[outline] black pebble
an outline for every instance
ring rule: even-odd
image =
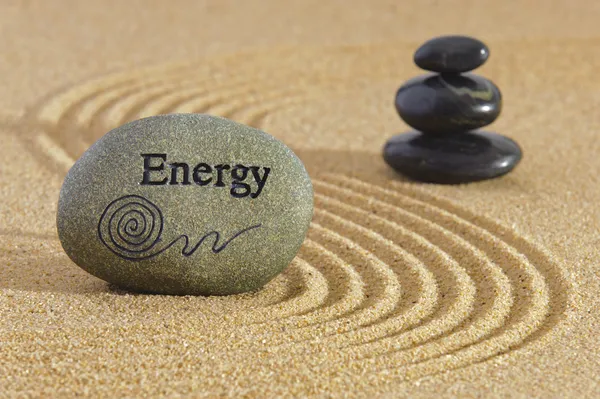
[[[502,107],[502,98],[501,93],[497,86],[489,80],[473,74],[461,75],[442,75],[431,74],[419,76],[410,80],[401,87],[396,94],[395,105],[400,117],[409,125],[415,129],[427,133],[447,133],[468,131],[483,127],[493,122],[500,114]]]
[[[485,63],[489,56],[489,49],[484,43],[476,39],[465,36],[442,36],[430,40],[423,44],[414,54],[414,61],[417,66],[423,69],[440,73],[460,73],[469,71],[477,68]]]
[[[495,133],[478,131],[454,135],[429,135],[418,132],[412,132],[398,135],[391,138],[386,144],[383,152],[384,160],[397,171],[414,180],[433,183],[450,184],[466,183],[494,178],[508,173],[518,164],[522,157],[522,152],[518,144],[510,139]]]

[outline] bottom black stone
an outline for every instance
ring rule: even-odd
[[[395,170],[412,179],[425,182],[447,184],[458,184],[484,180],[494,178],[508,173],[518,164],[522,157],[522,151],[518,144],[511,139],[495,133],[479,131],[465,133],[441,135],[424,134],[419,132],[413,132],[397,135],[388,140],[383,151],[384,160]]]

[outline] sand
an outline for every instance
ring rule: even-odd
[[[564,397],[599,397],[600,255],[599,112],[600,4],[591,0],[517,1],[292,1],[111,1],[95,2],[59,1],[7,1],[0,4],[0,137],[0,391],[3,397]],[[307,240],[290,267],[258,293],[228,297],[180,297],[132,294],[112,287],[77,268],[62,251],[54,226],[58,193],[65,173],[86,148],[109,129],[142,116],[176,112],[201,112],[224,116],[265,130],[288,144],[304,161],[314,182],[316,213]],[[525,158],[514,172],[500,179],[460,187],[411,183],[391,171],[380,158],[387,137],[409,129],[396,115],[392,99],[399,84],[421,72],[412,64],[412,52],[428,37],[450,33],[473,34],[491,47],[490,61],[477,72],[495,81],[504,94],[504,112],[489,129],[516,139],[523,147]]]

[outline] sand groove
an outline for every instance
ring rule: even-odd
[[[395,181],[372,183],[348,175],[319,172],[319,165],[306,165],[314,168],[315,216],[305,244],[289,268],[260,292],[228,298],[158,298],[112,294],[82,299],[92,301],[106,313],[107,322],[83,327],[89,340],[101,340],[108,335],[120,338],[113,351],[131,352],[137,340],[159,335],[173,344],[162,355],[158,369],[166,369],[189,353],[204,354],[218,341],[210,356],[227,358],[233,364],[250,369],[263,367],[262,358],[272,367],[285,367],[289,361],[301,362],[307,368],[330,363],[332,370],[361,373],[374,384],[381,373],[406,380],[470,365],[533,343],[541,343],[564,317],[571,290],[561,268],[542,250],[498,223],[413,186]],[[238,57],[116,73],[66,90],[32,107],[23,118],[35,129],[25,132],[24,139],[32,143],[31,150],[44,157],[44,162],[62,174],[87,147],[110,128],[144,116],[175,112],[204,112],[225,116],[260,128],[279,112],[315,101],[332,101],[361,92],[366,84],[399,80],[390,46],[372,50],[358,48],[265,55],[242,60]],[[74,342],[67,348],[58,343],[62,333],[40,317],[39,324],[48,327],[43,334],[33,328],[2,335],[1,348],[22,344],[24,335],[31,338],[32,346],[20,352],[23,363],[58,350],[99,365],[113,353],[96,350],[90,360],[85,342]],[[110,306],[118,301],[125,301],[147,317],[148,323],[134,322],[120,329],[108,321],[123,322]],[[154,308],[164,302],[179,310],[179,315],[157,316]],[[211,322],[220,327],[199,337],[196,331]],[[216,362],[206,374],[231,372]],[[222,343],[224,337],[237,344],[233,350]],[[309,68],[297,58],[312,57]],[[70,309],[72,317],[86,318]],[[309,149],[312,137],[303,138]],[[176,343],[186,341],[185,351]],[[371,67],[365,67],[367,53]]]
[[[494,333],[492,337],[494,342],[510,343],[509,347],[524,341],[528,335],[536,331],[547,319],[549,307],[549,288],[546,280],[540,273],[528,260],[525,254],[519,253],[504,242],[492,236],[488,231],[482,231],[476,226],[471,226],[467,229],[461,229],[459,225],[466,222],[457,220],[453,214],[447,214],[449,218],[453,219],[451,223],[439,223],[459,230],[463,236],[471,236],[481,242],[494,261],[495,265],[503,266],[506,273],[512,280],[513,301],[519,301],[511,307],[513,315],[505,321],[500,317],[502,313],[497,310],[490,312],[501,322],[497,332],[493,327],[489,331]],[[401,198],[397,192],[368,185],[363,182],[353,181],[339,175],[329,179],[345,186],[353,187],[358,193],[367,191],[370,195],[363,198],[372,204],[372,197],[388,200],[392,199],[396,200]],[[481,337],[467,330],[458,332],[456,336],[445,337],[445,341],[450,341],[444,346],[447,351],[471,339],[474,344],[478,344]],[[437,221],[443,220],[443,211],[434,213],[435,207],[421,202],[420,207],[428,217],[435,217]],[[414,206],[415,199],[407,196],[402,203],[405,209]],[[501,298],[502,292],[495,290],[493,295]],[[564,288],[559,285],[557,293],[565,292]],[[349,193],[345,193],[344,197],[348,203]],[[505,298],[500,302],[511,302]],[[557,281],[554,277],[549,281]]]
[[[24,118],[39,125],[42,131],[55,142],[54,146],[60,147],[74,160],[100,136],[110,129],[137,118],[158,114],[180,112],[194,112],[209,113],[231,118],[261,128],[267,119],[293,105],[300,105],[359,90],[371,79],[381,80],[396,75],[395,71],[386,70],[381,67],[365,69],[370,73],[355,74],[356,68],[365,63],[363,52],[388,59],[391,53],[385,48],[374,54],[370,50],[357,48],[356,50],[338,49],[327,52],[306,49],[301,52],[294,50],[283,50],[278,54],[267,54],[263,57],[247,57],[241,63],[238,57],[228,57],[196,63],[171,65],[117,73],[94,79],[53,95],[30,108]],[[46,151],[47,143],[30,138],[41,156],[52,156],[52,152]],[[329,64],[334,55],[342,56],[343,60],[333,70]],[[309,67],[294,62],[307,57],[315,58]],[[38,136],[38,132],[26,131],[27,136]],[[265,62],[270,63],[270,68],[265,68]]]
[[[235,321],[242,333],[252,332],[252,340],[244,342],[238,349],[245,347],[282,359],[311,355],[306,364],[344,359],[350,367],[367,371],[391,373],[399,378],[413,378],[481,361],[525,343],[535,332],[552,326],[548,316],[557,280],[547,281],[537,267],[535,259],[479,225],[423,200],[423,196],[410,195],[400,188],[392,190],[334,174],[314,180],[317,198],[315,222],[300,256],[285,274],[289,284],[302,287],[296,296],[286,294],[256,310],[246,309],[254,317],[237,316]],[[197,339],[193,334],[180,331],[173,333],[173,339]],[[267,324],[248,324],[259,313]],[[335,348],[336,354],[323,357],[323,347]],[[136,338],[125,334],[122,339],[123,346]],[[263,342],[268,337],[269,346],[257,348],[255,341]],[[51,339],[52,333],[38,337],[43,341]],[[77,347],[71,347],[69,353],[78,353]],[[452,286],[444,286],[443,280],[452,282]]]

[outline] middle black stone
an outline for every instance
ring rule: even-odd
[[[491,123],[499,116],[502,106],[502,100],[501,93],[497,86],[488,79],[473,74],[431,75],[418,76],[410,80],[401,87],[396,94],[395,105],[400,117],[411,127],[424,133],[457,133],[480,128]]]

